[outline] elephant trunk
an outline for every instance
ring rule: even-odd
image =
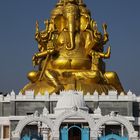
[[[68,3],[65,7],[64,13],[66,20],[67,18],[68,23],[67,28],[68,26],[68,31],[70,40],[70,44],[69,47],[68,45],[66,49],[71,50],[75,48],[75,38],[76,24],[77,21],[75,20],[77,20],[76,17],[79,11],[78,12],[78,8],[77,5],[70,3]]]
[[[70,50],[74,49],[75,45],[75,24],[74,15],[69,15],[68,18],[68,29],[70,40],[70,46],[66,46],[68,47],[66,49]]]

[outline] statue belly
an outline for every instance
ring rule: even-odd
[[[64,57],[66,58],[62,57],[59,57],[59,58],[51,62],[51,66],[54,68],[59,69],[74,69],[79,70],[77,69],[81,70],[84,69],[82,70],[87,70],[91,69],[91,63],[89,59],[87,58],[77,57],[73,58],[75,57]]]

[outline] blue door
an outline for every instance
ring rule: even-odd
[[[89,140],[89,128],[82,128],[81,131],[82,131],[81,135],[82,133],[82,138],[81,136],[82,140]]]
[[[61,131],[60,140],[68,140],[68,128],[62,128]]]
[[[80,128],[79,126],[74,125],[74,126],[69,127],[71,128],[62,128],[60,134],[61,132],[60,139],[61,140],[69,140],[69,130],[75,128],[76,128],[80,130],[80,134],[81,136],[80,140],[89,140],[89,128]]]

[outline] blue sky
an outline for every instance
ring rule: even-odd
[[[37,52],[37,44],[34,39],[35,25],[36,20],[38,20],[42,30],[44,27],[43,21],[49,18],[50,14],[50,11],[54,6],[57,0],[0,0],[0,91],[9,92],[13,89],[17,92],[28,82],[26,76],[29,71],[33,70],[32,61],[31,61],[33,53]],[[112,52],[110,60],[106,60],[107,71],[115,71],[117,72],[125,90],[127,91],[130,89],[135,93],[140,95],[140,43],[140,13],[140,0],[85,0],[85,2],[91,11],[92,17],[97,21],[100,31],[102,31],[101,28],[102,23],[106,22],[108,25],[108,31],[110,36],[110,40],[108,44],[111,44],[112,48]]]

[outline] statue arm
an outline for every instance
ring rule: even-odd
[[[55,51],[53,47],[51,47],[46,50],[42,52],[35,53],[32,59],[33,64],[34,66],[39,64],[41,58],[46,57],[46,56],[54,53]]]
[[[103,58],[107,59],[110,58],[111,52],[111,47],[109,46],[106,53],[99,53],[100,57]]]
[[[105,35],[103,35],[99,32],[97,28],[94,30],[93,34],[96,42],[100,44],[101,42],[102,45],[106,44],[107,41],[109,41],[109,36],[107,32],[107,26],[108,25],[104,24],[102,26],[104,34]]]
[[[47,57],[48,52],[46,51],[42,51],[44,52],[35,53],[33,57],[32,56],[32,60],[33,66],[38,65],[39,65],[41,58],[45,57],[46,55]]]
[[[46,27],[45,30],[40,32],[39,29],[39,25],[37,20],[36,23],[36,27],[35,38],[40,45],[45,45],[45,43],[47,43],[49,39],[50,35],[50,31],[48,31],[49,29],[49,24],[50,26],[49,21],[50,20],[46,20],[44,23]]]
[[[40,58],[45,57],[48,53],[47,49],[46,51],[41,52],[37,53],[34,55],[36,58]]]
[[[48,48],[48,49],[42,52],[36,53],[34,56],[37,58],[41,58],[47,56],[48,54],[52,54],[54,51],[54,49],[52,48]]]

